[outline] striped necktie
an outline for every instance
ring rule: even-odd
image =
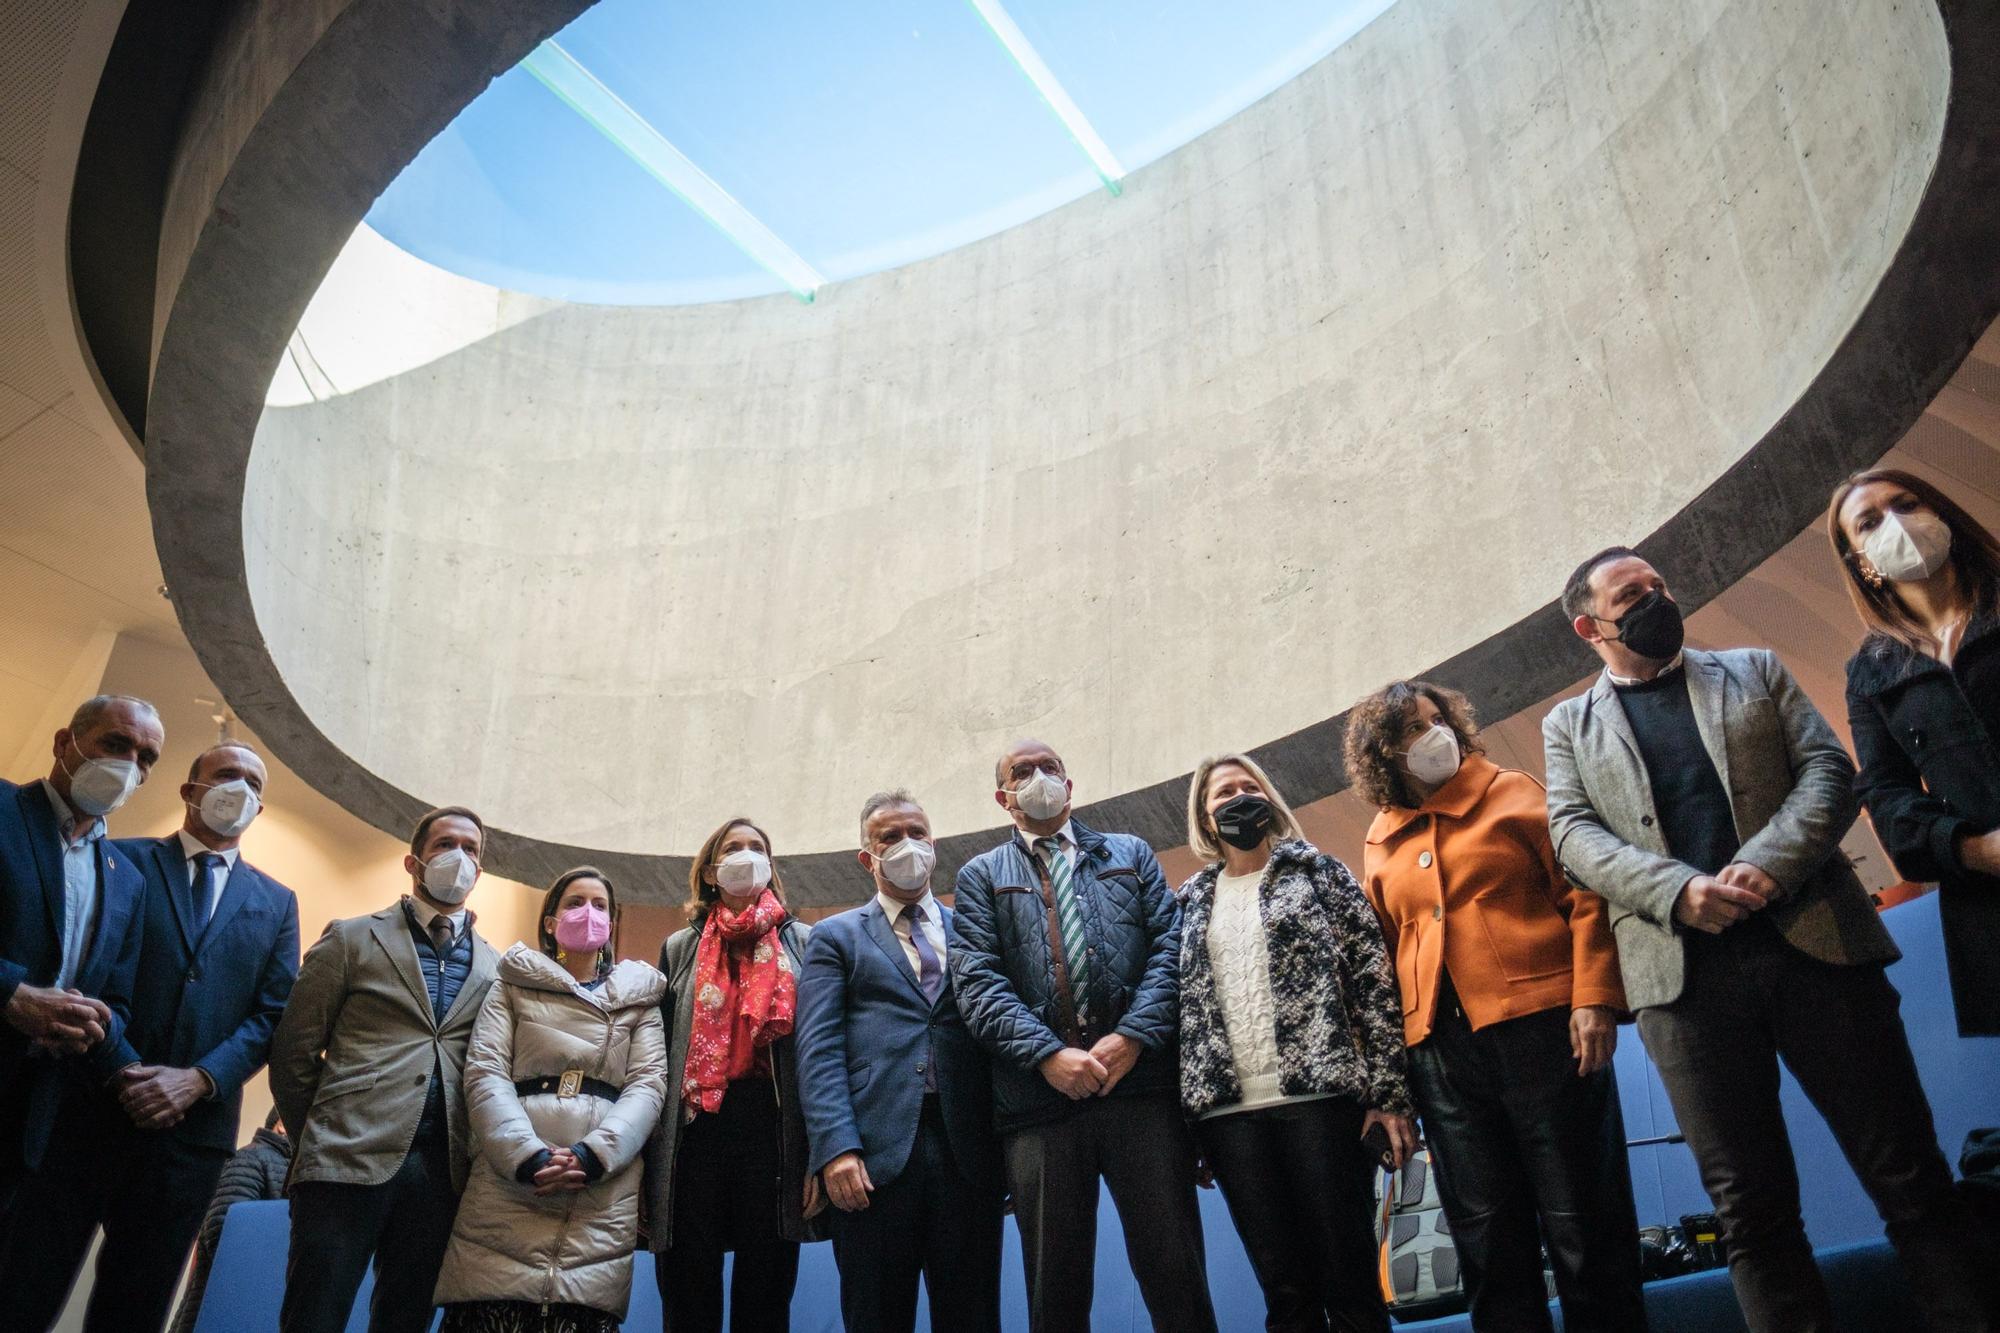
[[[1047,864],[1071,988],[1079,1018],[1083,1016],[1088,986],[1088,958],[1085,931],[1079,903],[1073,887],[1071,857],[1058,837],[1044,837],[1036,840],[1036,848]]]

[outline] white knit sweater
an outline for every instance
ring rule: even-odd
[[[1262,870],[1242,876],[1219,875],[1207,939],[1217,1001],[1229,1039],[1234,1070],[1243,1092],[1242,1100],[1210,1111],[1204,1118],[1296,1101],[1311,1101],[1330,1093],[1288,1097],[1280,1091],[1280,1067],[1267,938],[1260,911],[1260,886],[1265,874]]]

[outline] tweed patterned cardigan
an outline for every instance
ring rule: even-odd
[[[1352,1098],[1366,1107],[1402,1115],[1414,1115],[1406,1084],[1401,1000],[1377,920],[1348,867],[1303,839],[1277,842],[1259,887],[1260,914],[1266,933],[1283,1095],[1334,1094]],[[1196,873],[1178,890],[1183,912],[1180,952],[1181,1100],[1191,1119],[1242,1099],[1210,960],[1208,934],[1220,861]]]

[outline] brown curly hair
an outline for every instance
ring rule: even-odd
[[[1371,804],[1384,810],[1396,806],[1413,807],[1421,803],[1409,790],[1394,758],[1401,753],[1401,735],[1419,698],[1428,698],[1456,735],[1462,755],[1483,753],[1474,709],[1468,698],[1458,691],[1423,680],[1397,680],[1358,702],[1349,714],[1343,746],[1344,763],[1354,789]]]

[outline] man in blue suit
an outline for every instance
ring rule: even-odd
[[[227,742],[196,756],[181,792],[184,826],[169,837],[127,840],[115,844],[146,876],[144,930],[129,1025],[87,1057],[95,1085],[67,1098],[46,1159],[21,1187],[16,1225],[0,1246],[0,1271],[9,1274],[10,1317],[20,1328],[45,1329],[59,1316],[98,1227],[105,1232],[84,1327],[89,1331],[161,1328],[214,1186],[237,1141],[243,1084],[262,1068],[300,962],[298,911],[294,893],[240,858],[240,839],[262,807],[267,770],[255,751]]]
[[[0,1005],[5,1021],[0,1027],[0,1235],[13,1217],[13,1198],[24,1176],[43,1162],[66,1086],[88,1087],[93,1077],[80,1058],[121,1037],[139,956],[144,880],[137,869],[105,839],[104,819],[144,781],[164,746],[164,730],[151,703],[124,696],[100,695],[85,702],[54,736],[52,773],[45,779],[21,786],[0,779]]]
[[[860,863],[872,876],[876,892],[868,903],[815,926],[799,985],[797,1033],[800,1095],[810,1138],[810,1160],[836,1210],[830,1223],[848,1333],[905,1333],[914,1327],[919,1274],[928,1293],[932,1329],[998,1333],[1003,1196],[987,1059],[960,1019],[946,966],[948,915],[930,892],[935,855],[927,815],[906,791],[871,796],[862,810]]]

